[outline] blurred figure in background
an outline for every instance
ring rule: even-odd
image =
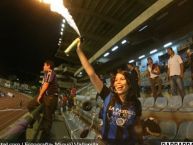
[[[140,88],[141,82],[140,77],[141,77],[140,73],[139,66],[135,66],[134,64],[134,69],[135,69],[138,75],[138,84]]]
[[[190,67],[191,77],[191,86],[193,89],[193,50],[192,49],[188,49],[186,52],[188,57],[188,63]]]
[[[75,104],[76,106],[76,96],[77,90],[75,86],[75,84],[70,90],[70,95],[68,99],[69,109],[73,108],[74,106]]]
[[[161,93],[162,89],[162,81],[160,77],[159,78],[160,73],[160,69],[158,65],[153,63],[153,59],[150,57],[148,57],[147,60],[148,74],[150,82],[151,88],[152,93],[154,98],[156,99],[158,97],[163,95]]]
[[[175,54],[172,48],[170,47],[171,48],[167,48],[167,52],[170,57],[169,56],[168,65],[168,71],[169,79],[172,95],[177,95],[177,91],[179,91],[179,93],[182,99],[182,101],[185,95],[183,81],[184,74],[184,70],[183,61],[180,56]]]
[[[63,111],[66,111],[67,104],[68,96],[66,92],[65,92],[63,96]]]
[[[139,81],[139,77],[138,73],[135,68],[133,64],[129,63],[127,65],[129,72],[128,72],[130,76],[131,85],[133,88],[138,98],[139,96],[140,98],[140,92]]]
[[[63,95],[59,95],[58,102],[58,106],[59,114],[61,115],[63,111]]]

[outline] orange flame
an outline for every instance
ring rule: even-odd
[[[64,0],[38,0],[41,2],[47,4],[51,5],[50,6],[51,11],[56,12],[63,16],[71,27],[76,31],[79,36],[80,36],[80,33],[77,26],[76,25],[74,21],[67,8],[64,6],[63,1]]]

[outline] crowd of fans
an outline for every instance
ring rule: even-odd
[[[147,58],[147,69],[143,74],[143,76],[141,75],[139,70],[134,64],[130,63],[128,63],[126,68],[122,68],[128,70],[128,72],[130,76],[130,81],[133,88],[136,92],[138,97],[140,97],[140,93],[145,88],[149,87],[141,84],[142,82],[141,78],[143,77],[148,78],[150,86],[151,92],[151,96],[155,98],[159,97],[163,97],[163,88],[169,88],[169,93],[174,96],[179,94],[183,101],[183,99],[185,95],[184,76],[185,71],[190,70],[188,73],[190,73],[190,81],[191,79],[189,86],[193,88],[193,50],[191,49],[187,49],[186,53],[187,57],[187,62],[184,62],[180,55],[175,54],[175,53],[172,48],[168,48],[167,50],[169,58],[167,61],[168,61],[168,65],[163,67],[156,63],[154,63],[153,59],[150,57]],[[163,73],[167,73],[166,78],[162,78],[161,74]],[[165,85],[164,87],[163,81],[164,81],[168,82],[166,87]],[[114,74],[113,76],[111,72],[111,80],[113,80]],[[109,86],[112,86],[111,82]]]

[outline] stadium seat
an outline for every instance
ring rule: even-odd
[[[91,139],[96,138],[96,134],[94,130],[95,129],[91,129],[87,137],[87,139]]]
[[[70,133],[71,138],[77,138],[78,134],[77,136],[77,132],[80,132],[81,128],[81,126],[85,126],[85,124],[81,124],[80,120],[76,117],[78,116],[76,116],[71,113],[67,114],[65,112],[64,117],[64,118],[68,118],[69,119],[65,119],[66,124],[68,128],[71,132]],[[73,119],[72,120],[67,117],[73,117]]]
[[[168,98],[168,105],[165,109],[161,110],[166,112],[173,111],[171,112],[176,111],[182,106],[182,100],[180,96],[170,96],[172,97]]]
[[[193,122],[192,120],[189,126],[188,125],[187,134],[187,139],[192,140],[193,140]]]
[[[191,121],[185,121],[181,123],[180,123],[177,133],[175,139],[182,140],[187,139],[187,135],[188,131],[187,133],[189,127],[191,123]]]
[[[141,97],[138,98],[141,103],[142,107],[145,99],[146,98]]]
[[[179,109],[179,111],[184,112],[192,112],[193,110],[193,94],[189,94],[185,96],[184,99],[182,108]]]
[[[148,108],[155,106],[154,105],[155,99],[153,97],[150,97],[146,98],[142,106],[143,111],[148,110]]]
[[[168,139],[174,139],[174,138],[176,135],[177,130],[177,126],[175,122],[173,121],[161,121],[159,124],[161,129],[162,137]]]
[[[159,111],[163,109],[167,106],[167,99],[164,97],[158,97],[156,100],[154,107],[150,107],[149,110],[152,111]]]

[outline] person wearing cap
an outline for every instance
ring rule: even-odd
[[[186,51],[188,58],[188,63],[190,67],[191,75],[191,81],[192,85],[191,83],[193,89],[193,50],[189,49]]]
[[[159,78],[160,73],[160,69],[158,65],[153,63],[153,59],[150,57],[148,57],[147,60],[148,74],[150,82],[151,88],[151,89],[153,96],[155,99],[159,96],[161,96],[162,86],[162,81],[160,77]]]
[[[82,65],[89,77],[93,85],[97,92],[104,101],[103,104],[103,108],[101,116],[102,120],[101,134],[103,141],[107,142],[107,144],[115,145],[116,144],[132,145],[136,144],[137,141],[142,142],[142,136],[140,136],[140,132],[136,132],[135,127],[136,126],[141,122],[140,118],[142,111],[141,104],[131,86],[131,85],[128,72],[125,70],[118,71],[113,79],[113,90],[112,90],[105,85],[96,73],[95,71],[89,62],[83,51],[81,47],[82,47],[81,43],[79,38],[79,42],[78,42],[76,51]]]
[[[169,47],[168,49],[167,47],[167,52],[169,56],[168,63],[168,73],[170,84],[172,95],[177,95],[177,91],[179,90],[180,95],[182,99],[182,101],[185,95],[184,87],[183,83],[184,69],[183,61],[181,57],[179,55],[175,54],[175,53],[171,47]]]

